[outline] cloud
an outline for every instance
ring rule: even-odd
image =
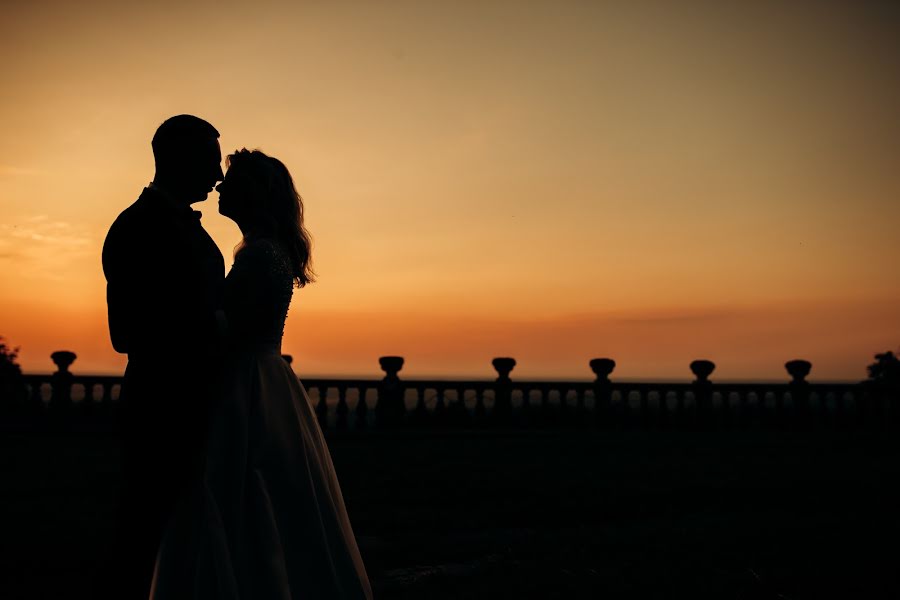
[[[726,320],[735,316],[736,312],[721,310],[705,310],[701,311],[691,311],[643,314],[610,318],[610,321],[624,324],[639,325],[652,325],[656,326],[698,324],[709,323]]]
[[[19,176],[38,176],[48,174],[45,170],[36,168],[11,165],[0,164],[0,177],[8,176],[12,177]]]
[[[46,215],[30,215],[16,219],[14,223],[0,224],[0,259],[20,266],[20,274],[26,277],[57,281],[64,279],[72,264],[92,253],[93,238],[83,227],[61,220],[52,220]]]
[[[0,238],[14,238],[58,246],[74,247],[88,245],[92,239],[85,232],[77,230],[70,223],[63,221],[51,221],[44,215],[23,218],[20,225],[0,224]]]

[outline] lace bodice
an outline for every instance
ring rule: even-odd
[[[293,282],[289,257],[275,241],[260,239],[249,243],[237,254],[232,268],[225,280],[225,313],[228,324],[230,341],[238,347],[249,345],[280,346],[293,289]]]

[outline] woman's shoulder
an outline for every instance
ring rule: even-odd
[[[276,240],[266,237],[260,237],[258,238],[244,240],[236,253],[236,257],[242,257],[254,259],[257,258],[274,257],[279,256],[284,252],[280,245]]]
[[[271,238],[263,237],[253,239],[245,240],[235,254],[235,264],[242,263],[249,265],[260,266],[264,265],[279,270],[283,263],[287,261],[287,254],[279,242]]]

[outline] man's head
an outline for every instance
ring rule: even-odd
[[[205,200],[208,194],[223,177],[221,166],[221,153],[218,141],[219,133],[210,123],[192,115],[178,115],[168,119],[159,126],[152,140],[152,145],[156,167],[155,182],[180,199],[190,203]]]

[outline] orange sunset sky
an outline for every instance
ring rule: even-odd
[[[78,353],[75,373],[119,373],[126,361],[109,346],[100,251],[107,228],[154,175],[150,140],[157,125],[173,113],[196,113],[219,128],[223,152],[256,146],[287,163],[305,200],[319,282],[295,293],[283,346],[302,375],[378,375],[378,355],[405,355],[404,376],[492,376],[491,357],[517,357],[516,377],[590,377],[589,358],[616,358],[618,378],[689,378],[688,362],[705,357],[719,364],[714,379],[786,379],[783,362],[799,357],[813,361],[812,380],[862,379],[874,353],[900,348],[900,28],[896,4],[875,2],[226,2],[3,2],[0,11],[0,270],[0,332],[19,352],[25,372],[50,372],[49,352],[66,348]],[[230,266],[239,231],[216,211],[217,193],[197,207]]]

